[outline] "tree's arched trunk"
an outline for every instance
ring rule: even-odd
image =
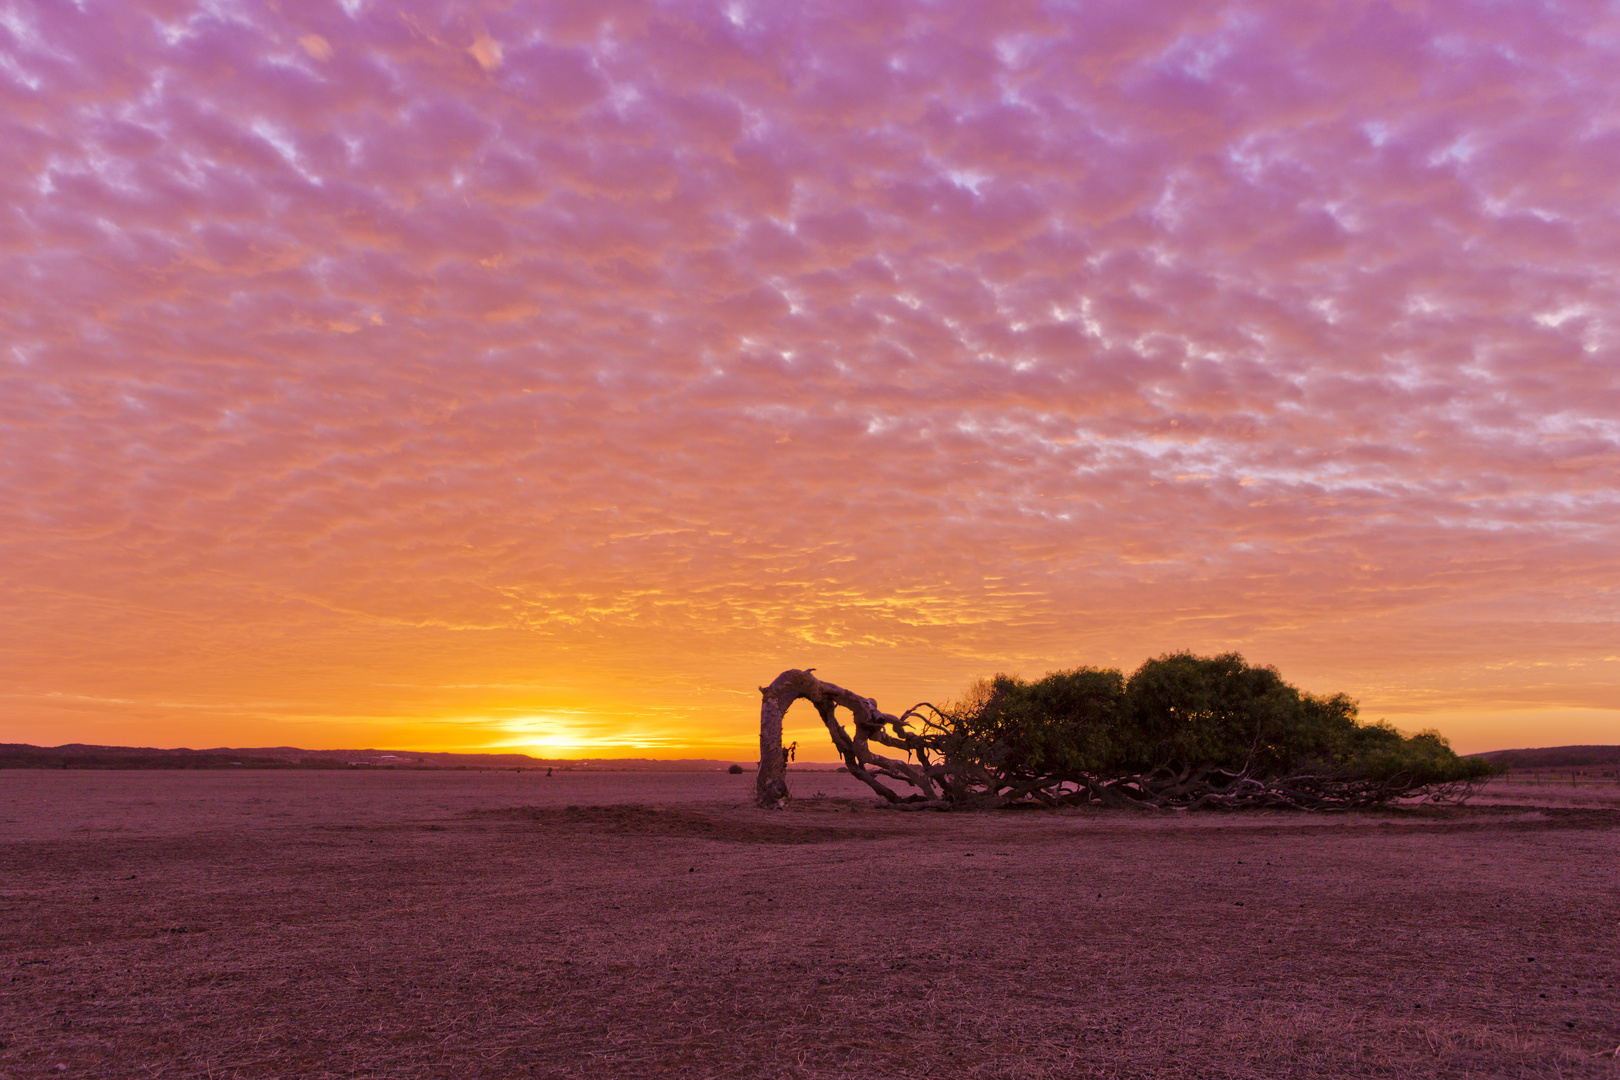
[[[756,804],[762,807],[781,807],[790,798],[785,778],[787,761],[782,739],[784,714],[800,694],[795,692],[799,682],[792,677],[808,673],[791,670],[783,673],[768,687],[761,687],[762,698],[760,732],[760,752],[758,774],[756,780]]]
[[[881,712],[873,700],[815,677],[812,669],[791,669],[780,674],[770,685],[762,688],[759,771],[756,781],[756,804],[762,807],[782,807],[790,797],[786,782],[786,756],[782,741],[782,719],[792,704],[803,697],[815,707],[851,774],[868,785],[888,802],[936,806],[944,803],[934,778],[939,768],[930,769],[920,741],[906,731],[906,721],[916,713],[915,709],[900,717]],[[919,765],[874,753],[869,744],[873,741],[919,753]],[[879,775],[898,780],[922,793],[903,797],[881,782]],[[836,716],[837,707],[847,708],[853,716],[853,732],[846,732]]]

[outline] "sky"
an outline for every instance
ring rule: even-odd
[[[1366,719],[1443,732],[1461,752],[1620,739],[1620,6],[1594,2],[845,2],[0,0],[0,741],[168,746],[378,747],[753,760],[761,684],[804,666],[893,710],[958,694],[975,677],[1235,650],[1309,692],[1350,694]],[[788,718],[805,759],[837,756],[802,702]]]

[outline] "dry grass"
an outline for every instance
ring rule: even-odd
[[[0,773],[0,1076],[341,1077],[669,1076],[674,1077],[1620,1077],[1612,1052],[1620,1043],[1619,816],[1614,811],[1502,808],[1428,814],[1160,816],[1099,812],[916,815],[877,811],[833,777],[793,777],[795,792],[833,791],[775,814],[740,806],[751,777],[514,777],[495,774],[172,774]]]

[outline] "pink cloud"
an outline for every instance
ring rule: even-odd
[[[1616,23],[1598,3],[1549,9],[1430,6],[902,4],[281,5],[101,4],[28,7],[0,25],[0,140],[8,149],[0,227],[0,622],[15,738],[51,739],[63,694],[153,703],[201,694],[236,731],[335,713],[395,724],[522,706],[441,688],[523,681],[535,697],[656,705],[663,685],[693,731],[748,743],[750,687],[789,664],[845,665],[866,692],[939,694],[982,671],[1136,661],[1164,648],[1238,648],[1316,689],[1348,689],[1376,709],[1620,706],[1612,664],[1620,391],[1616,383]],[[180,732],[180,712],[109,705],[71,716]],[[1491,674],[1539,664],[1534,684]]]

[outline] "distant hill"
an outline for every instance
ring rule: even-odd
[[[544,759],[516,753],[477,754],[373,749],[308,750],[294,747],[193,749],[107,746],[72,744],[54,747],[0,743],[0,769],[30,768],[41,769],[361,769],[366,768],[498,770],[545,768],[569,770],[658,772],[702,772],[727,769],[733,761],[713,759],[664,760],[639,758]],[[1585,745],[1501,750],[1468,755],[1513,768],[1552,768],[1620,765],[1620,745]],[[834,767],[830,764],[805,763],[804,771],[822,771]],[[756,761],[736,762],[752,772]]]
[[[1468,755],[1513,768],[1551,768],[1620,765],[1620,745],[1578,745],[1570,746],[1503,750]]]
[[[70,744],[56,747],[42,747],[25,744],[0,744],[0,768],[91,769],[360,769],[364,768],[501,770],[545,768],[598,771],[711,771],[729,768],[731,761],[700,759],[542,759],[515,753],[470,754],[395,750],[309,750],[292,747],[256,748],[171,749]]]

